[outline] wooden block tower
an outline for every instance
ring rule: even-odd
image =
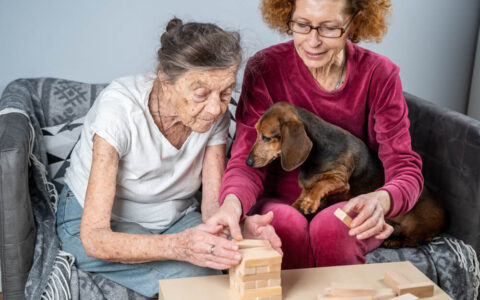
[[[282,300],[281,277],[281,266],[282,258],[280,254],[272,248],[268,241],[258,240],[244,240],[237,242],[242,258],[241,263],[233,267],[229,270],[230,284],[230,288],[235,299],[244,300]]]

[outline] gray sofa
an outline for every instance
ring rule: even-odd
[[[6,87],[0,100],[0,253],[4,299],[39,299],[43,296],[48,299],[145,299],[143,297],[95,274],[84,273],[76,268],[70,255],[59,250],[59,244],[55,234],[55,204],[57,191],[61,188],[61,175],[68,163],[68,153],[61,157],[48,148],[57,133],[74,132],[81,124],[81,120],[105,84],[88,84],[52,78],[18,79]],[[479,274],[478,257],[480,250],[480,172],[480,122],[409,94],[404,93],[409,109],[413,147],[423,158],[426,184],[442,198],[448,211],[448,224],[445,232],[431,243],[417,248],[391,249],[380,248],[367,255],[367,263],[409,260],[454,298],[471,300],[478,297]],[[230,107],[232,119],[235,106],[233,102]],[[49,168],[56,163],[55,171]],[[50,173],[46,175],[45,166]]]

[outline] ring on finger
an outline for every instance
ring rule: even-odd
[[[209,249],[209,253],[212,255],[216,255],[214,253],[215,245],[211,245]]]

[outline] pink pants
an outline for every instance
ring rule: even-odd
[[[349,228],[337,218],[333,214],[336,209],[345,205],[346,202],[340,202],[324,209],[316,214],[311,221],[290,205],[277,199],[267,198],[258,201],[252,210],[252,212],[263,214],[273,210],[274,216],[272,224],[276,231],[282,242],[282,249],[284,253],[282,268],[287,269],[358,264],[363,264],[366,260],[364,255],[378,247],[383,241],[374,237],[364,240],[359,240],[354,236],[349,236],[348,233]]]

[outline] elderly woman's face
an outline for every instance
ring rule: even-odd
[[[229,68],[209,70],[204,71],[200,70],[190,70],[179,78],[178,78],[174,84],[167,84],[167,89],[170,99],[183,123],[196,132],[207,132],[212,126],[226,111],[235,87],[236,75],[238,66],[236,65]]]
[[[345,13],[346,3],[347,0],[295,0],[295,8],[291,20],[301,24],[310,25],[315,27],[319,26],[332,27],[345,27],[350,20],[351,16]],[[312,30],[307,34],[293,33],[294,42],[297,52],[308,68],[320,68],[325,66],[334,59],[334,56],[340,52],[345,46],[348,32],[337,38],[321,37],[316,30]]]

